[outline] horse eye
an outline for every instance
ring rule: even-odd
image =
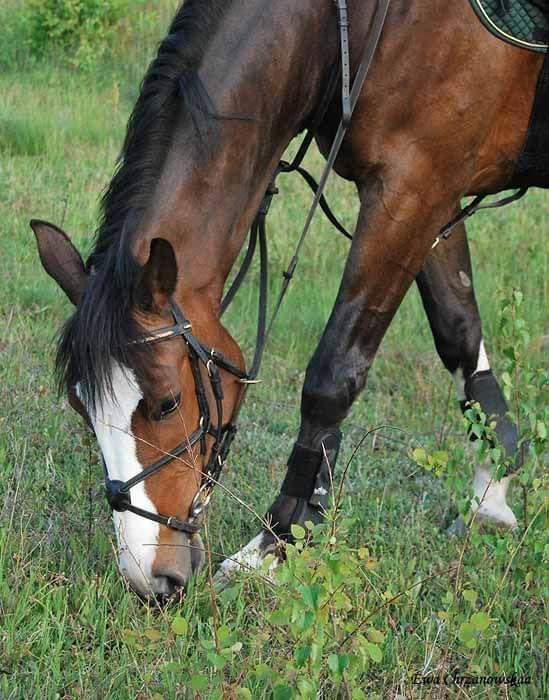
[[[169,397],[162,400],[158,409],[151,414],[152,418],[157,421],[161,420],[175,411],[179,408],[181,398],[181,394],[179,394],[174,397]]]

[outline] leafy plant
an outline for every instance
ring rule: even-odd
[[[273,572],[270,586],[267,577],[273,557],[267,557],[259,574],[247,574],[221,593],[220,601],[227,611],[244,595],[250,595],[259,624],[245,639],[239,637],[236,619],[228,620],[216,628],[212,616],[205,636],[192,639],[188,623],[178,613],[171,621],[171,632],[200,650],[201,666],[186,676],[186,690],[199,691],[209,698],[225,697],[252,698],[258,687],[280,700],[292,698],[316,698],[320,692],[336,697],[342,689],[354,698],[367,697],[365,690],[369,672],[382,662],[386,634],[375,627],[373,619],[378,610],[390,605],[391,595],[379,595],[370,584],[369,577],[378,564],[367,548],[353,548],[347,544],[351,521],[338,519],[334,512],[321,524],[306,523],[306,527],[292,526],[293,543],[285,546],[285,561]],[[249,593],[250,575],[256,586],[263,587],[262,603]],[[163,669],[168,673],[180,674],[184,669],[171,665]],[[242,663],[243,653],[247,658],[247,665]]]
[[[52,50],[64,53],[72,64],[81,68],[90,68],[104,55],[115,35],[118,23],[130,12],[135,12],[137,5],[129,0],[31,0],[27,12],[27,19],[29,30],[29,43],[33,54],[39,57]]]

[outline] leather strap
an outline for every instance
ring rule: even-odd
[[[349,37],[349,28],[348,19],[347,0],[334,0],[336,6],[338,17],[338,24],[340,35],[341,69],[342,91],[342,122],[346,129],[350,126],[353,108],[352,110],[350,95],[350,60]]]

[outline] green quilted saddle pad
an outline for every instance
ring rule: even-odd
[[[547,52],[549,41],[549,15],[527,0],[470,0],[471,5],[479,18],[491,33],[506,42],[519,47],[542,53]]]

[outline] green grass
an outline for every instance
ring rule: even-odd
[[[102,493],[100,465],[76,415],[55,395],[52,371],[54,335],[71,307],[41,268],[27,219],[40,216],[65,227],[82,251],[88,252],[97,214],[97,198],[110,177],[140,74],[165,21],[165,12],[146,45],[123,47],[133,68],[115,64],[94,74],[72,72],[55,60],[0,73],[0,243],[0,509],[0,698],[114,698],[185,697],[186,676],[200,666],[200,647],[175,639],[168,628],[174,612],[145,609],[126,588],[116,569],[110,518]],[[379,352],[366,393],[358,400],[345,426],[342,465],[365,430],[384,423],[400,427],[405,433],[385,431],[374,444],[369,439],[352,463],[346,486],[345,512],[356,518],[348,536],[352,545],[367,546],[376,563],[366,595],[375,600],[374,590],[399,592],[418,580],[445,570],[459,557],[462,544],[448,540],[441,529],[451,516],[452,498],[462,498],[474,468],[467,452],[453,473],[439,479],[419,472],[408,456],[409,444],[435,445],[443,432],[443,447],[454,453],[464,444],[459,414],[450,393],[450,381],[436,355],[416,289],[409,293]],[[306,365],[327,319],[337,288],[348,245],[318,216],[266,354],[262,385],[251,390],[224,483],[261,513],[271,504],[298,426],[300,390]],[[517,546],[520,535],[477,534],[464,554],[462,584],[476,590],[483,605],[497,595],[492,613],[497,636],[480,650],[476,659],[483,673],[531,674],[533,684],[508,691],[510,697],[546,698],[543,617],[544,568],[540,551],[541,525],[530,529],[499,592],[512,545]],[[549,196],[536,190],[521,202],[503,210],[478,216],[469,226],[476,284],[490,357],[496,370],[502,366],[502,341],[498,335],[500,298],[514,286],[525,295],[524,314],[531,337],[526,354],[532,367],[542,367],[549,328],[548,252],[545,235],[549,214]],[[438,697],[433,689],[410,686],[407,675],[421,670],[432,652],[431,667],[447,654],[447,664],[468,667],[448,628],[437,634],[442,595],[454,586],[449,574],[441,574],[375,617],[376,626],[386,632],[382,663],[364,686],[372,698],[400,691],[407,697]],[[310,200],[310,191],[295,177],[285,176],[269,222],[274,293]],[[231,554],[258,531],[253,517],[218,490],[209,517],[210,549]],[[249,644],[262,625],[254,611],[269,604],[271,593],[251,582],[238,602],[220,608],[221,617],[237,628],[244,646],[238,663],[245,669],[254,660]],[[257,270],[230,312],[228,324],[249,356],[253,346]],[[196,580],[180,611],[189,620],[195,641],[211,634],[209,594],[204,575]],[[511,499],[523,531],[538,504],[529,484],[541,475],[541,461],[531,461],[524,490],[517,486]],[[327,196],[350,228],[357,208],[352,187],[333,177]],[[478,686],[459,697],[499,697],[501,691]],[[161,670],[169,660],[184,664],[180,673]],[[313,153],[307,162],[318,173],[322,161]],[[258,684],[253,697],[264,697]]]

